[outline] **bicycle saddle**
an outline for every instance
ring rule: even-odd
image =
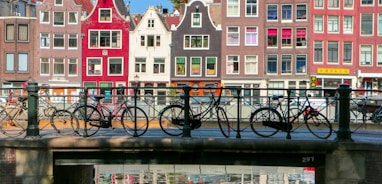
[[[93,98],[97,101],[98,101],[104,98],[104,95],[94,95],[90,97],[90,98],[94,99]]]
[[[26,96],[18,96],[18,101],[23,102],[27,100],[29,98]]]

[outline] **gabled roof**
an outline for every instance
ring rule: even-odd
[[[165,22],[170,30],[171,28],[172,25],[177,26],[178,26],[178,25],[180,22],[180,16],[168,16],[166,17],[165,18]]]
[[[88,15],[93,9],[93,6],[91,2],[89,1],[91,0],[74,0],[74,2],[78,5],[82,5],[82,10],[83,12],[87,12]]]

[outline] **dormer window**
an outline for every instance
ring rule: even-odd
[[[99,12],[99,22],[111,22],[111,9],[100,9]]]

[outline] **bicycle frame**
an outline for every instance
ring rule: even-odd
[[[217,98],[217,100],[213,93],[211,93],[211,97],[212,99],[206,108],[202,111],[196,114],[193,113],[193,111],[191,111],[191,117],[194,119],[202,120],[208,113],[212,111],[212,109],[216,109],[220,104],[221,97],[222,93],[222,88],[220,88],[219,94]]]

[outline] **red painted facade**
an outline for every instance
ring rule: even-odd
[[[105,87],[126,86],[128,79],[128,71],[129,61],[128,57],[129,49],[129,36],[130,24],[129,17],[124,6],[120,6],[123,1],[115,0],[99,0],[87,18],[82,21],[82,32],[83,36],[82,41],[82,85],[85,87]],[[96,36],[93,34],[99,34]]]

